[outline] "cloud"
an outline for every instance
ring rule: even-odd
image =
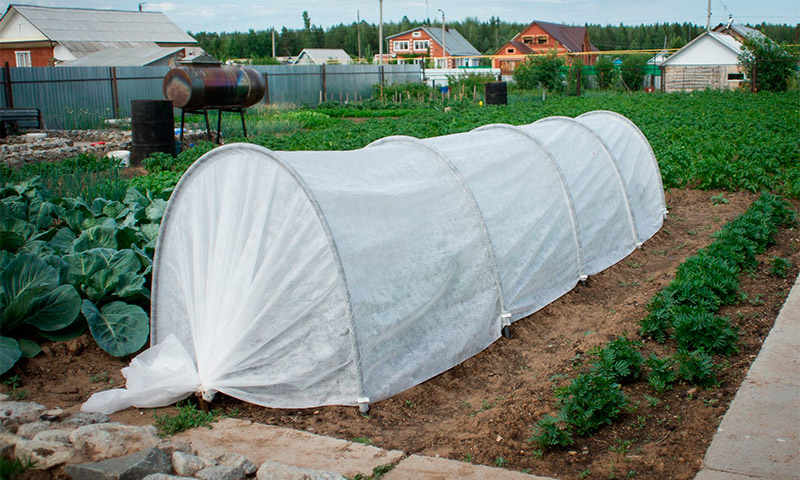
[[[179,6],[174,3],[170,2],[146,2],[143,6],[143,10],[146,11],[172,12],[179,10]]]

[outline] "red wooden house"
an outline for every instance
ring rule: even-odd
[[[554,50],[560,54],[599,51],[596,47],[590,43],[587,27],[571,26],[538,21],[534,21],[497,51],[493,59],[493,67],[501,69],[502,75],[511,75],[518,64],[524,61],[527,56],[533,54],[545,54]],[[596,60],[596,55],[582,55],[581,57],[585,65],[593,65]]]

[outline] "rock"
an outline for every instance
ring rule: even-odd
[[[42,441],[46,441],[66,443],[70,443],[69,437],[70,431],[61,429],[52,429],[48,430],[45,430],[38,433],[33,437],[33,440]]]
[[[171,456],[174,452],[193,453],[192,448],[190,443],[186,442],[171,440],[163,440],[156,446],[161,450]]]
[[[60,422],[60,427],[80,427],[88,425],[106,423],[110,422],[110,418],[106,415],[94,412],[83,412],[81,411],[67,417]]]
[[[9,395],[0,393],[0,402],[4,402],[8,400],[9,400],[10,396]],[[2,149],[0,149],[0,152],[2,152]]]
[[[310,469],[287,465],[271,461],[265,461],[258,470],[257,475],[257,480],[346,480],[346,478],[335,473],[331,472]]]
[[[64,415],[64,410],[60,408],[54,408],[45,411],[40,415],[40,419],[46,421],[51,421],[49,422],[56,421]]]
[[[64,468],[66,474],[76,480],[138,480],[153,474],[167,474],[172,472],[169,456],[156,448],[151,448],[116,458],[107,459],[99,462],[69,465]]]
[[[206,468],[214,466],[218,463],[209,459],[183,452],[177,451],[171,455],[173,468],[178,475],[191,476],[197,472]]]
[[[5,401],[0,406],[0,424],[7,426],[12,425],[16,426],[20,424],[29,423],[38,420],[39,417],[47,408],[37,403],[30,402],[10,401]]]
[[[44,470],[66,463],[75,456],[77,452],[71,445],[60,442],[55,442],[23,439],[15,444],[15,457],[20,460],[30,460],[35,461],[36,468]]]
[[[157,435],[155,427],[151,426],[129,426],[118,423],[103,423],[83,426],[71,432],[69,438],[73,445],[90,459],[95,461],[129,454],[141,450],[156,446],[161,440]]]
[[[0,432],[0,456],[5,456],[13,450],[16,444],[24,439],[12,433],[8,432]]]
[[[37,422],[27,423],[19,426],[16,432],[18,436],[23,437],[27,439],[33,439],[37,434],[50,428],[52,425],[50,422],[36,421]]]
[[[143,478],[143,480],[176,480],[193,479],[193,477],[188,477],[166,474],[158,473],[156,474],[151,474]]]
[[[211,466],[203,469],[195,473],[194,476],[202,480],[242,480],[246,478],[245,474],[241,469],[227,466]]]
[[[257,472],[258,467],[252,462],[244,456],[236,453],[223,453],[225,454],[219,455],[215,458],[219,465],[232,467],[241,469],[246,475],[251,475]]]

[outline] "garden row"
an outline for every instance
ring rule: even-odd
[[[561,410],[556,416],[548,415],[536,423],[534,435],[529,440],[543,449],[555,446],[568,446],[574,443],[574,436],[585,436],[610,423],[624,410],[629,402],[621,386],[640,380],[644,366],[648,368],[647,383],[657,394],[669,389],[678,381],[709,388],[717,384],[713,355],[727,356],[737,351],[738,332],[727,317],[716,315],[722,305],[732,305],[740,300],[739,274],[757,267],[757,256],[774,242],[774,236],[780,227],[794,225],[796,221],[795,213],[788,202],[774,195],[762,194],[749,209],[715,234],[713,243],[687,259],[679,266],[672,282],[652,298],[647,307],[649,313],[640,323],[640,334],[661,343],[671,339],[675,354],[661,358],[652,353],[646,360],[641,352],[642,342],[629,340],[626,334],[590,352],[594,359],[586,370],[567,384],[554,390]],[[786,259],[775,257],[772,261],[772,274],[785,277],[789,265]]]

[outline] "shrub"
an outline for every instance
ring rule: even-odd
[[[599,56],[595,65],[596,75],[598,86],[601,89],[607,89],[614,86],[617,80],[617,73],[610,57],[606,56]]]
[[[773,256],[770,261],[770,274],[776,276],[780,278],[786,278],[792,265],[790,260],[788,259],[777,256]]]
[[[739,57],[739,63],[752,81],[755,81],[756,90],[785,91],[788,87],[790,80],[795,73],[797,68],[798,56],[789,52],[785,47],[780,45],[766,37],[748,36],[743,39],[743,50]]]
[[[514,70],[514,78],[520,89],[533,89],[538,87],[553,91],[563,91],[562,74],[562,68],[564,64],[563,58],[558,56],[556,51],[554,50],[545,55],[530,56]]]
[[[631,91],[637,91],[642,89],[644,80],[644,70],[647,65],[647,57],[640,55],[630,55],[624,58],[620,73],[620,76],[623,87]]]

